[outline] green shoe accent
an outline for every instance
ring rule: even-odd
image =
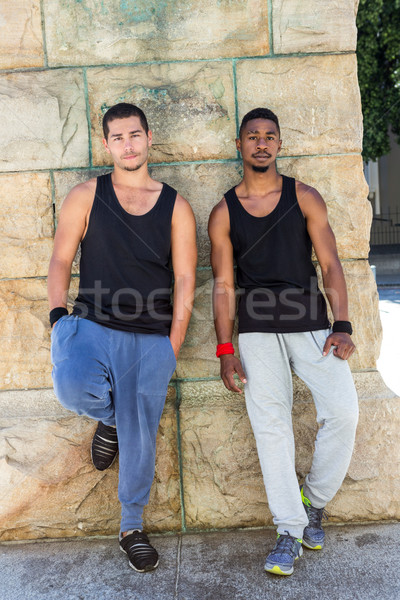
[[[301,486],[300,489],[301,493],[301,497],[303,504],[304,504],[309,507],[311,506],[311,504],[310,500],[306,497],[304,495],[303,490],[303,486]]]

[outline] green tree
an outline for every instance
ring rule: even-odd
[[[358,74],[361,96],[364,125],[363,152],[364,160],[374,160],[390,151],[390,145],[388,133],[390,127],[397,136],[400,144],[400,0],[360,0],[357,17],[358,37],[357,50]]]

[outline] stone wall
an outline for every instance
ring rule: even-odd
[[[109,157],[102,151],[100,125],[103,111],[118,101],[132,101],[145,109],[155,136],[150,165],[153,176],[174,186],[191,202],[197,218],[199,253],[198,282],[194,314],[170,389],[159,432],[156,476],[145,517],[146,527],[152,532],[271,525],[256,450],[242,398],[227,392],[219,380],[211,308],[211,276],[206,225],[211,208],[240,177],[240,164],[234,142],[240,119],[247,110],[259,105],[270,106],[280,117],[283,141],[279,170],[317,187],[326,201],[349,288],[350,306],[358,352],[350,359],[360,398],[361,414],[355,453],[345,483],[329,508],[333,522],[399,518],[399,400],[386,388],[375,368],[381,337],[376,287],[367,262],[371,215],[361,163],[362,121],[356,69],[356,0],[340,0],[328,6],[318,0],[236,0],[170,1],[21,0],[3,5],[0,17],[1,192],[0,313],[1,331],[0,370],[0,540],[11,540],[115,533],[118,529],[117,464],[102,474],[92,468],[88,452],[95,424],[66,411],[57,403],[51,388],[46,275],[59,208],[68,190],[75,184],[107,169]],[[311,397],[301,382],[295,381],[295,421],[298,473],[301,478],[308,470],[316,430]],[[70,298],[76,293],[78,268],[74,263]]]

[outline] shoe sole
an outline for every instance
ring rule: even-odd
[[[291,575],[294,571],[294,570],[293,566],[289,571],[282,571],[278,565],[275,565],[271,568],[266,568],[265,566],[265,571],[272,574],[276,575],[287,576]]]
[[[290,575],[294,572],[294,567],[292,566],[290,570],[284,571],[279,567],[280,566],[276,564],[270,567],[265,566],[264,569],[267,572],[277,575],[289,576]],[[302,556],[302,549],[300,549],[301,553],[295,559],[295,561]]]
[[[313,550],[322,550],[324,544],[322,543],[315,545],[311,545],[311,543],[307,543],[303,538],[302,544],[307,548]]]
[[[154,570],[158,567],[159,563],[159,560],[157,560],[157,562],[154,566],[150,565],[146,567],[143,569],[139,569],[134,566],[129,559],[129,566],[134,570],[137,572],[142,573],[149,572]],[[125,554],[127,554],[127,552],[120,546],[119,545],[120,550]]]

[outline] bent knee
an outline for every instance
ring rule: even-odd
[[[57,398],[64,408],[80,414],[79,406],[82,402],[82,399],[85,395],[85,382],[83,378],[79,377],[69,369],[60,365],[53,369],[52,375],[54,391]]]

